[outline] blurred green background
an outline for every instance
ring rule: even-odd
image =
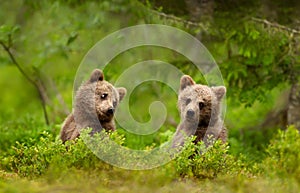
[[[217,0],[199,1],[195,0],[163,1],[111,0],[48,0],[33,1],[27,0],[0,0],[0,85],[2,89],[0,104],[0,156],[1,160],[0,171],[0,192],[22,192],[22,188],[15,188],[16,186],[33,188],[24,192],[42,192],[57,189],[63,192],[71,189],[75,192],[85,189],[89,191],[129,192],[131,183],[135,184],[134,191],[148,192],[152,189],[161,192],[175,191],[198,191],[197,187],[202,185],[206,191],[238,191],[242,192],[261,191],[274,192],[277,182],[284,185],[278,191],[288,190],[295,192],[299,191],[300,181],[300,171],[299,136],[295,131],[300,130],[300,85],[299,81],[300,67],[299,47],[300,23],[300,2],[293,0],[238,1],[234,0],[225,1]],[[72,109],[73,82],[78,67],[89,49],[102,38],[122,28],[139,24],[151,24],[153,23],[174,26],[191,34],[201,41],[215,59],[221,71],[227,90],[227,108],[225,123],[229,131],[228,150],[226,154],[242,164],[224,174],[218,170],[221,158],[212,153],[211,165],[202,160],[205,165],[189,171],[189,166],[195,166],[185,159],[166,166],[153,171],[132,172],[97,164],[101,161],[88,154],[81,140],[76,144],[70,144],[74,149],[67,152],[60,144],[58,138],[61,125],[67,115]],[[123,138],[123,145],[130,148],[143,149],[158,146],[168,140],[175,130],[180,120],[176,105],[178,96],[167,86],[158,82],[146,82],[136,87],[130,98],[130,109],[133,116],[137,121],[145,122],[149,120],[148,106],[156,99],[164,101],[168,112],[167,120],[161,129],[155,134],[144,136],[133,135],[119,127],[118,132]],[[183,56],[168,49],[148,46],[131,49],[119,55],[104,69],[105,79],[114,83],[122,72],[134,64],[146,60],[161,60],[174,65],[184,73],[190,75],[199,83],[206,83],[193,64]],[[194,172],[209,166],[217,174],[212,177],[215,182],[205,174],[201,180]],[[270,165],[275,163],[282,164],[277,166],[278,173],[271,172]],[[88,178],[89,183],[81,186],[71,181],[83,181]],[[150,185],[143,187],[142,179],[146,175]],[[67,159],[57,158],[55,154],[66,154]],[[289,134],[277,130],[284,130],[292,124]],[[65,178],[71,174],[76,174],[70,181]],[[182,182],[182,173],[189,177]],[[39,180],[34,183],[31,178]],[[225,159],[224,163],[232,163]],[[193,163],[201,164],[199,160]],[[94,183],[99,185],[92,188]],[[25,175],[27,180],[22,180]]]

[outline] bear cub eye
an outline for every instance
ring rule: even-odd
[[[191,101],[191,99],[189,97],[186,101],[186,105],[188,105]]]
[[[203,102],[199,102],[199,108],[201,111],[204,107],[205,106]]]
[[[105,99],[108,95],[107,93],[103,93],[101,96],[101,99]]]

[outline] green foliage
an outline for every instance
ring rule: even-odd
[[[46,127],[40,117],[32,116],[27,114],[18,120],[14,121],[8,121],[12,115],[10,114],[2,114],[0,117],[0,121],[1,123],[0,128],[1,138],[0,142],[1,152],[4,153],[9,152],[12,146],[15,145],[16,141],[20,143],[25,143],[30,146],[34,145],[39,138],[44,136],[45,132],[50,133],[54,132],[53,131],[50,127]]]
[[[0,40],[6,45],[13,44],[12,50],[18,62],[33,76],[52,80],[70,110],[72,101],[72,85],[77,67],[89,48],[106,35],[121,28],[137,24],[150,23],[168,24],[197,35],[217,60],[224,76],[227,88],[229,101],[226,121],[229,132],[229,144],[223,144],[218,141],[210,148],[205,149],[203,142],[196,145],[190,141],[178,157],[166,165],[147,171],[128,171],[111,166],[100,160],[86,145],[89,130],[84,131],[81,138],[63,145],[57,138],[65,115],[53,110],[54,124],[48,126],[44,124],[38,95],[12,64],[4,49],[0,48],[0,86],[2,90],[0,106],[0,192],[83,192],[245,192],[299,192],[300,177],[299,156],[300,141],[298,131],[291,126],[285,132],[259,127],[269,110],[278,102],[277,97],[287,86],[291,78],[299,73],[299,53],[297,56],[297,41],[284,31],[271,28],[251,20],[252,16],[266,18],[263,14],[256,11],[262,9],[259,1],[232,1],[223,4],[215,0],[214,24],[207,29],[190,26],[156,14],[147,8],[154,9],[179,16],[185,19],[189,17],[183,0],[176,3],[169,1],[143,1],[145,5],[135,0],[106,0],[102,1],[88,0],[53,0],[47,1],[13,0],[8,2],[1,2],[0,23]],[[133,117],[138,121],[144,122],[149,120],[148,106],[157,98],[165,103],[168,110],[168,120],[158,133],[146,136],[136,136],[120,128],[103,140],[101,135],[95,135],[94,139],[102,142],[97,151],[105,151],[114,157],[118,152],[105,144],[110,139],[128,149],[142,149],[150,150],[161,145],[172,137],[175,129],[174,125],[180,121],[176,105],[176,94],[164,85],[145,83],[134,90],[129,103]],[[122,53],[111,61],[104,70],[106,79],[114,83],[121,73],[133,64],[145,60],[158,59],[170,63],[191,76],[200,83],[206,83],[203,77],[193,65],[183,56],[167,49],[148,46],[131,49]],[[290,16],[297,14],[287,4],[297,4],[291,0],[286,4],[278,1],[272,1],[278,12],[278,22],[290,25]],[[126,157],[135,155],[128,152],[115,158],[126,163]],[[60,104],[55,100],[48,109],[55,108]],[[50,91],[51,100],[58,96]],[[238,101],[243,103],[252,107],[244,108]],[[142,160],[142,164],[147,164],[149,160]]]
[[[175,164],[176,169],[181,176],[185,176],[199,178],[215,178],[219,176],[230,175],[228,176],[247,175],[253,175],[254,173],[250,174],[249,170],[253,171],[250,166],[245,167],[247,166],[242,160],[242,155],[239,159],[227,153],[229,148],[228,144],[223,144],[219,139],[211,146],[206,148],[204,143],[200,141],[197,145],[193,143],[193,137],[185,144],[184,149],[176,159]]]
[[[6,156],[2,158],[1,169],[16,173],[20,176],[34,178],[44,174],[50,174],[55,176],[73,169],[91,170],[98,169],[104,169],[110,166],[101,161],[86,145],[82,139],[78,139],[74,141],[69,141],[64,144],[59,140],[55,140],[55,137],[51,134],[47,132],[43,132],[41,136],[37,139],[30,138],[25,142],[16,141],[15,144]],[[123,143],[124,138],[115,134],[110,134],[112,140],[119,144]],[[85,130],[82,134],[83,137],[87,136],[90,130]]]
[[[267,157],[262,163],[262,167],[269,173],[273,173],[275,175],[290,177],[294,177],[300,184],[300,154],[299,150],[300,146],[300,137],[299,132],[294,126],[290,126],[284,131],[279,130],[278,133],[270,143],[266,149]]]
[[[237,156],[241,154],[246,155],[246,157],[249,161],[260,162],[265,155],[261,154],[268,145],[270,141],[274,136],[278,127],[276,126],[269,127],[265,126],[263,127],[261,126],[264,122],[270,111],[277,107],[281,108],[285,108],[286,105],[281,93],[287,89],[284,85],[272,90],[267,96],[268,100],[262,103],[262,102],[255,101],[251,107],[244,108],[246,107],[241,106],[240,102],[230,97],[227,101],[228,109],[226,115],[226,125],[229,130],[229,137],[228,141],[231,147],[229,150],[230,154]],[[273,121],[271,119],[271,124]]]
[[[20,32],[20,28],[19,26],[15,26],[1,25],[0,28],[0,42],[5,43],[3,44],[9,45],[13,43],[12,40],[13,42],[13,37],[19,30]]]
[[[14,155],[4,158],[4,167],[10,171],[13,171],[17,173],[21,176],[36,176],[41,174],[45,171],[48,166],[52,156],[60,153],[60,148],[54,148],[51,143],[50,147],[48,142],[51,142],[51,137],[46,133],[43,134],[47,137],[40,137],[40,144],[30,145],[25,144],[27,143],[21,143],[17,141],[15,145],[12,148],[14,152]],[[33,142],[33,140],[29,140],[29,144]]]
[[[255,100],[263,101],[267,100],[267,93],[275,87],[285,82],[288,82],[292,77],[295,69],[292,61],[295,61],[295,56],[290,49],[291,39],[289,39],[288,34],[272,29],[268,31],[263,27],[251,21],[246,21],[240,24],[240,27],[232,26],[235,28],[225,31],[224,32],[229,53],[227,60],[220,65],[226,74],[225,77],[231,88],[229,95],[239,98],[241,102],[246,104],[246,106],[252,105]],[[276,44],[278,46],[272,46]]]

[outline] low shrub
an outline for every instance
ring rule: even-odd
[[[232,176],[239,175],[251,175],[251,171],[257,173],[257,171],[255,171],[255,167],[250,164],[246,164],[243,160],[243,155],[240,155],[238,159],[232,155],[228,154],[229,144],[224,144],[219,140],[215,141],[215,143],[211,146],[206,148],[204,143],[202,141],[197,144],[192,143],[193,139],[194,138],[190,138],[186,143],[183,150],[180,154],[175,160],[175,166],[177,171],[179,175],[184,176],[200,178],[214,178],[220,175],[224,175],[228,174]]]
[[[285,130],[279,130],[277,134],[271,141],[266,150],[267,158],[261,163],[261,167],[270,175],[271,174],[283,177],[294,177],[300,184],[300,137],[299,132],[294,126],[290,126]]]
[[[20,176],[29,177],[31,178],[39,176],[46,173],[49,169],[54,170],[61,172],[74,168],[79,169],[89,170],[101,167],[108,167],[108,165],[104,163],[98,158],[94,155],[92,151],[89,149],[81,138],[77,139],[73,141],[69,141],[64,144],[59,140],[55,140],[55,137],[51,134],[45,131],[42,136],[38,140],[30,139],[36,141],[32,143],[29,139],[29,143],[21,142],[17,141],[8,154],[2,156],[1,169],[8,171],[17,173]],[[88,131],[84,131],[82,135],[85,135]],[[116,138],[115,133],[112,137]]]

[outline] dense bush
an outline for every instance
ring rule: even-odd
[[[300,143],[300,136],[298,131],[292,126],[285,131],[279,130],[270,143],[260,156],[260,162],[254,162],[247,158],[247,155],[241,155],[237,156],[227,151],[231,148],[229,144],[224,144],[217,140],[209,149],[201,142],[195,145],[191,137],[184,147],[183,151],[171,162],[154,170],[137,172],[119,169],[103,162],[89,149],[82,138],[64,144],[54,135],[46,131],[42,132],[38,138],[31,138],[25,142],[16,141],[11,150],[0,156],[0,179],[8,179],[17,178],[15,174],[20,177],[24,177],[37,179],[42,177],[52,183],[57,183],[57,180],[62,180],[69,183],[69,176],[76,175],[70,179],[87,180],[93,180],[90,184],[97,179],[98,180],[97,176],[110,176],[109,179],[113,181],[124,177],[128,180],[135,183],[145,183],[140,180],[150,174],[152,183],[153,178],[157,178],[156,185],[168,183],[176,179],[214,179],[216,183],[229,183],[227,188],[235,190],[238,189],[245,190],[251,181],[250,189],[255,191],[260,187],[269,184],[276,186],[275,180],[284,185],[277,187],[281,190],[287,188],[292,191],[298,191],[297,186],[293,180],[300,183],[299,168],[299,163],[300,155],[299,151]],[[109,135],[110,139],[121,145],[124,144],[124,136],[116,132]],[[88,137],[89,129],[82,133],[83,138]],[[213,181],[205,184],[210,189],[214,186]],[[103,181],[101,187],[107,183],[112,183]],[[240,185],[235,183],[236,180],[240,181]],[[95,139],[101,137],[101,135],[96,135]],[[109,146],[103,151],[109,151]],[[218,187],[216,190],[221,191]]]
[[[265,151],[265,155],[260,156],[263,160],[259,163],[254,164],[246,159],[244,155],[236,157],[229,153],[230,145],[217,141],[210,147],[206,148],[202,141],[195,145],[192,141],[193,137],[189,139],[181,153],[171,163],[172,167],[176,170],[179,176],[183,176],[199,178],[215,178],[219,176],[229,175],[231,177],[240,175],[247,176],[253,176],[262,174],[264,172],[272,173],[275,175],[290,175],[300,180],[299,174],[300,168],[299,164],[300,158],[299,147],[300,149],[300,136],[297,130],[291,126],[285,131],[279,130],[277,134]],[[38,139],[29,139],[28,142],[16,142],[11,151],[4,157],[2,157],[1,168],[5,170],[17,173],[21,176],[34,177],[44,174],[50,169],[53,171],[66,171],[72,168],[88,170],[100,169],[110,167],[99,159],[86,145],[84,141],[80,138],[74,141],[63,144],[52,135],[45,131]],[[124,137],[117,133],[112,133],[109,138],[122,145],[124,141]],[[88,130],[83,132],[83,136],[87,137]],[[109,147],[107,147],[105,151],[109,151]],[[96,140],[100,139],[96,135]],[[103,146],[98,147],[103,148]]]
[[[267,156],[265,160],[261,163],[261,167],[265,169],[268,174],[272,173],[275,175],[289,177],[287,178],[293,177],[297,179],[299,183],[300,181],[300,138],[299,131],[293,126],[289,126],[286,131],[279,130],[278,133],[271,142],[267,148],[266,151]]]
[[[254,172],[254,170],[250,164],[245,162],[242,155],[239,156],[239,158],[232,155],[228,153],[229,147],[228,143],[224,144],[218,140],[210,147],[206,147],[202,141],[197,144],[193,144],[192,139],[185,145],[184,149],[179,156],[175,159],[175,163],[176,169],[181,176],[186,176],[200,178],[215,178],[218,176],[228,175],[232,176],[243,175],[254,175],[254,173],[252,174],[249,172]]]
[[[38,140],[34,139],[29,139],[29,143],[25,142],[21,142],[17,141],[13,147],[9,154],[2,158],[1,168],[6,170],[17,173],[18,175],[23,176],[30,177],[30,178],[39,176],[46,173],[50,169],[50,170],[62,172],[72,168],[83,169],[89,170],[97,167],[101,167],[105,164],[92,153],[86,146],[82,139],[78,139],[74,141],[68,142],[64,144],[59,140],[55,140],[55,137],[51,134],[44,132],[42,136]]]

